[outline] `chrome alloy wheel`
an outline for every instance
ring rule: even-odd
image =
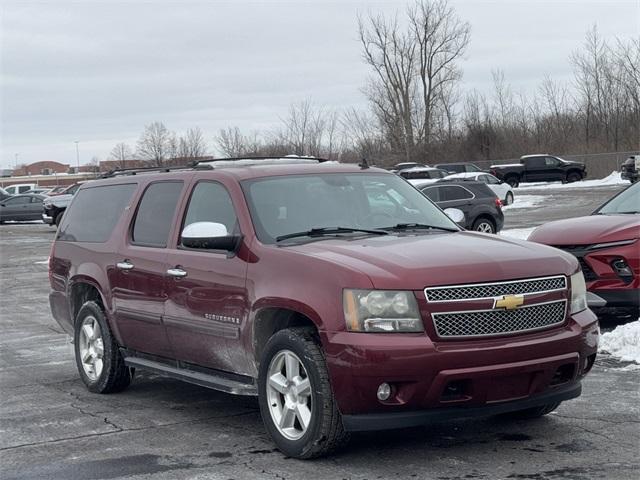
[[[80,331],[78,339],[79,345],[80,358],[83,369],[88,378],[92,381],[97,380],[101,375],[103,368],[104,345],[100,326],[96,318],[90,315],[84,318]]]
[[[282,435],[290,440],[297,440],[305,434],[311,422],[313,403],[312,387],[305,368],[297,355],[290,350],[282,350],[273,357],[269,366],[266,389],[270,414],[274,424]]]
[[[476,231],[484,233],[493,233],[493,228],[490,223],[486,222],[482,222],[477,225],[476,230]]]

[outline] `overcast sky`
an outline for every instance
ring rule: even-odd
[[[49,159],[76,165],[75,140],[79,141],[81,164],[95,156],[105,160],[114,144],[123,141],[134,144],[145,124],[158,120],[179,133],[192,126],[200,126],[213,147],[212,137],[222,127],[237,126],[246,131],[274,129],[291,103],[310,98],[315,104],[335,108],[367,106],[360,90],[369,72],[362,62],[357,37],[357,12],[380,11],[389,14],[405,8],[406,1],[166,1],[142,2],[126,1],[40,2],[1,0],[1,167],[13,167],[17,152],[19,164]],[[453,0],[460,17],[472,23],[471,43],[464,60],[464,89],[489,90],[492,70],[500,67],[515,90],[532,91],[547,73],[557,80],[571,80],[571,69],[567,56],[582,43],[586,30],[596,23],[604,38],[640,35],[640,0],[527,0]]]

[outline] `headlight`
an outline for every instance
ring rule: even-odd
[[[571,294],[571,304],[570,313],[573,314],[585,310],[587,307],[586,286],[584,277],[582,271],[579,271],[572,275],[570,280]]]
[[[343,295],[343,306],[347,330],[357,332],[423,332],[424,330],[415,297],[410,291],[362,290],[351,290],[345,289]]]

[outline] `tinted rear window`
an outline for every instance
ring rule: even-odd
[[[137,184],[121,184],[88,188],[79,191],[73,202],[65,214],[57,236],[57,240],[66,241],[91,242],[97,243],[107,242],[116,224],[136,189]]]
[[[136,244],[155,247],[166,247],[177,204],[183,187],[183,181],[177,182],[160,182],[151,184],[145,191],[139,206],[132,232],[132,241]]]

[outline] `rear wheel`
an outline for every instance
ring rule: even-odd
[[[80,309],[76,317],[74,337],[74,343],[76,362],[80,376],[89,391],[96,393],[109,393],[121,391],[130,384],[133,374],[133,370],[126,366],[116,341],[112,335],[101,307],[95,301],[87,301]]]
[[[304,459],[325,455],[340,446],[348,439],[348,435],[344,430],[340,414],[334,399],[323,354],[320,348],[312,338],[310,329],[293,328],[279,331],[271,337],[262,355],[259,373],[259,403],[262,417],[266,428],[279,449],[287,456]]]
[[[505,199],[505,203],[506,205],[510,205],[513,204],[514,200],[514,196],[512,192],[507,192]]]
[[[496,233],[496,227],[490,219],[484,217],[480,217],[473,222],[472,228],[473,230],[484,233]]]
[[[517,188],[519,185],[519,178],[516,176],[510,176],[505,179],[505,182],[513,188]]]

